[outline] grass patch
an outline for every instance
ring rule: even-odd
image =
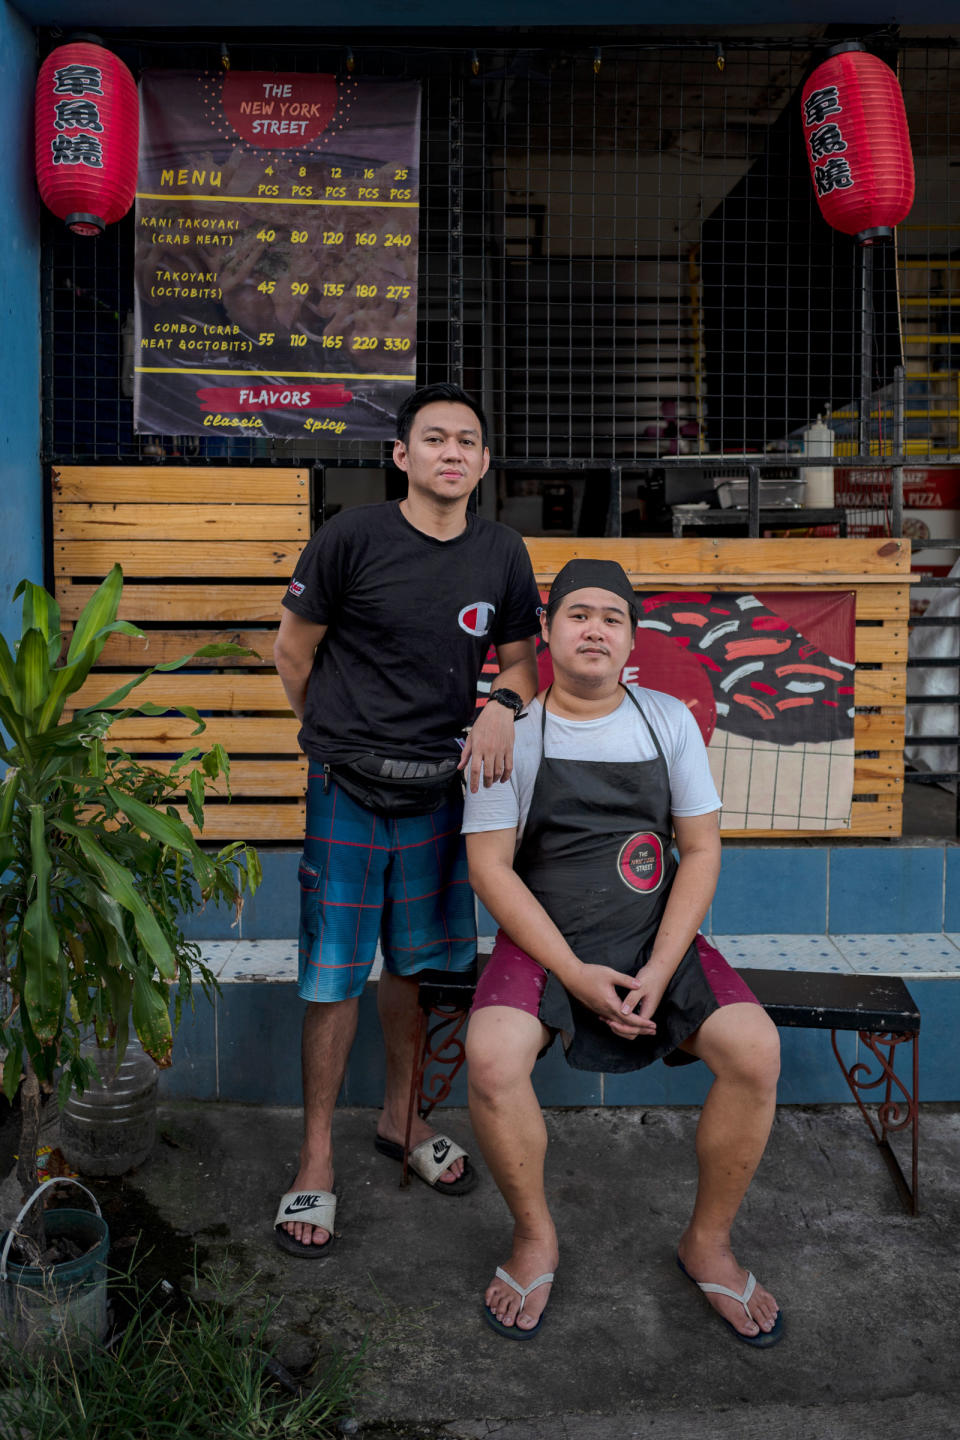
[[[348,1413],[358,1393],[365,1341],[351,1358],[337,1355],[296,1379],[267,1352],[266,1332],[276,1307],[269,1307],[254,1320],[242,1318],[244,1290],[226,1298],[215,1276],[206,1278],[201,1297],[182,1295],[173,1302],[160,1286],[137,1299],[127,1324],[103,1345],[76,1355],[68,1350],[36,1357],[6,1353],[0,1384],[0,1434],[7,1440],[180,1440],[320,1440],[335,1434],[339,1417]],[[132,1273],[121,1288],[135,1287]]]

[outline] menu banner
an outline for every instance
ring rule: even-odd
[[[136,200],[134,426],[138,433],[293,438],[324,432],[345,439],[392,439],[396,410],[415,384],[418,244],[420,85],[413,81],[368,80],[322,74],[229,71],[202,73],[161,71],[142,76],[138,187]]]

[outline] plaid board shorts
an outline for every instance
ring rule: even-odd
[[[331,780],[325,795],[323,767],[311,765],[308,775],[306,834],[300,873],[299,995],[307,1001],[332,1002],[361,995],[381,942],[385,968],[395,975],[412,975],[423,969],[468,970],[476,958],[475,900],[468,882],[465,848],[460,832],[462,805],[458,798],[432,814],[412,817],[383,817],[361,807]]]

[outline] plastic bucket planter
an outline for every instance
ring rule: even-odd
[[[20,1351],[61,1350],[67,1345],[85,1348],[104,1339],[107,1328],[107,1257],[110,1237],[95,1197],[83,1186],[66,1177],[56,1177],[42,1183],[19,1212],[10,1229],[4,1234],[0,1259],[0,1330],[5,1341]],[[92,1200],[94,1211],[63,1209],[48,1210],[43,1218],[48,1239],[68,1237],[86,1252],[77,1258],[47,1267],[9,1263],[9,1252],[18,1229],[29,1209],[50,1184],[75,1184]]]

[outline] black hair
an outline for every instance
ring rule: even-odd
[[[455,403],[468,407],[476,416],[480,424],[483,447],[488,446],[488,429],[486,417],[480,405],[459,386],[451,383],[437,383],[416,389],[402,404],[397,414],[397,437],[402,443],[407,444],[415,415],[427,405],[438,402]]]

